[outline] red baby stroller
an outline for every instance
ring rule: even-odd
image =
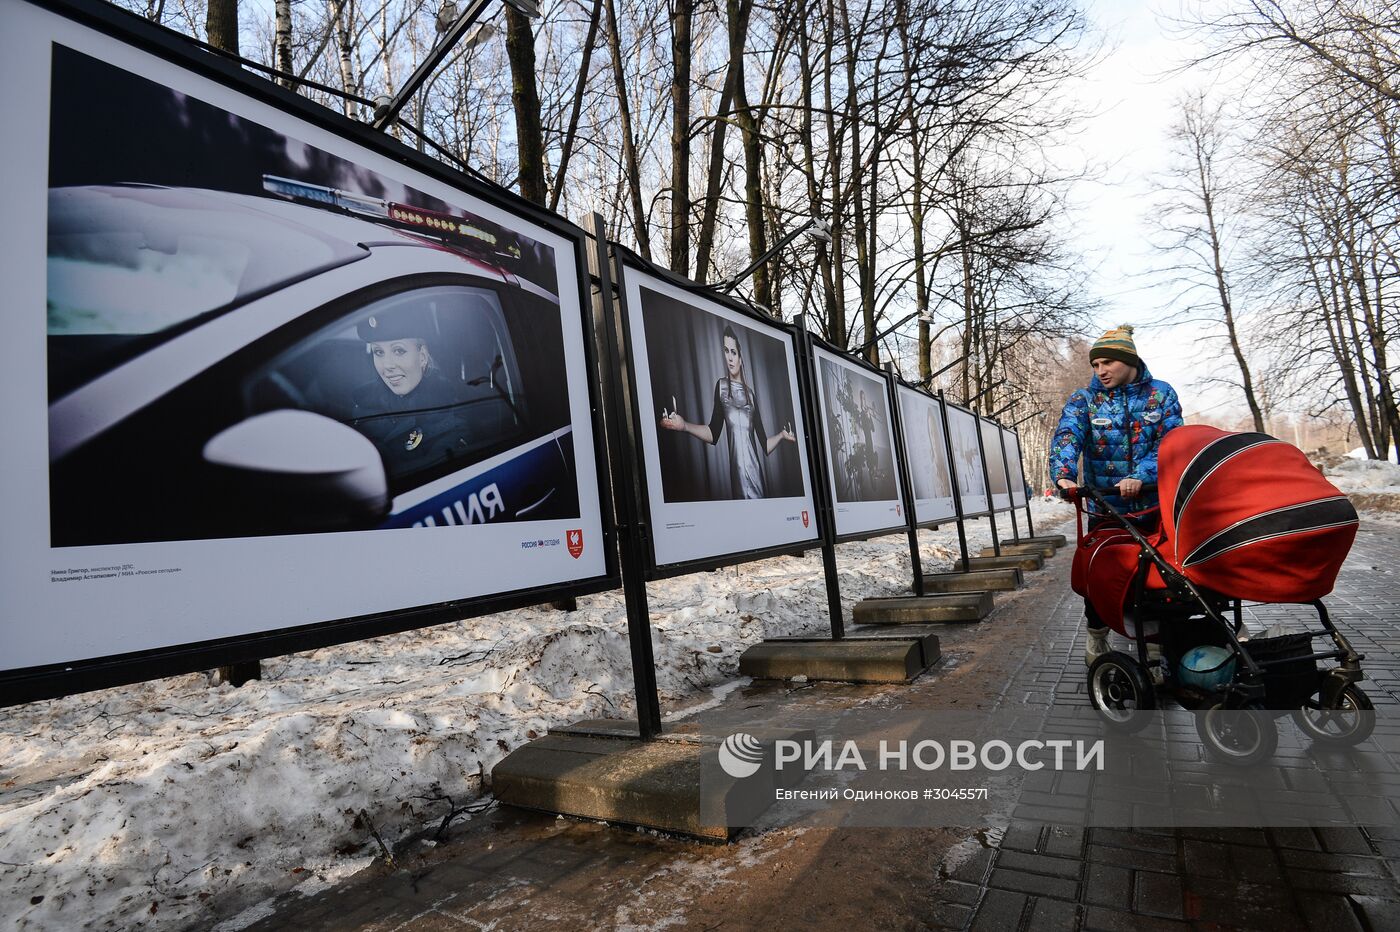
[[[1317,743],[1348,746],[1366,739],[1374,726],[1373,705],[1357,684],[1363,677],[1359,656],[1332,622],[1320,598],[1330,592],[1356,534],[1358,518],[1353,506],[1295,447],[1261,433],[1229,433],[1205,426],[1183,426],[1166,435],[1159,448],[1160,531],[1146,535],[1090,488],[1071,491],[1080,515],[1071,586],[1111,629],[1135,641],[1136,657],[1116,650],[1096,659],[1088,673],[1089,700],[1111,726],[1130,732],[1144,727],[1161,700],[1169,698],[1198,713],[1195,726],[1211,756],[1240,765],[1271,757],[1278,743],[1274,718],[1292,710],[1301,729]],[[1243,638],[1243,602],[1309,604],[1316,612],[1321,628],[1266,638]],[[1110,523],[1085,531],[1084,497],[1092,499]],[[1221,661],[1204,675],[1181,665],[1207,657]],[[1332,649],[1314,650],[1314,638],[1329,637]],[[1161,663],[1160,685],[1154,684],[1149,668]],[[1160,644],[1160,661],[1152,658],[1148,643]]]

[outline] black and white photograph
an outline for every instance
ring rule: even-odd
[[[793,335],[634,266],[624,265],[623,281],[635,369],[637,405],[656,566],[663,566],[787,545],[815,538],[818,529],[812,502]]]
[[[1000,427],[993,421],[981,417],[979,420],[988,480],[991,492],[991,506],[993,511],[998,512],[1011,508],[1011,501],[1007,477],[1005,452],[1003,446]]]
[[[7,337],[29,349],[4,375],[25,382],[0,415],[6,435],[48,439],[12,449],[5,472],[32,480],[0,490],[9,517],[0,589],[6,620],[43,608],[47,624],[4,638],[7,669],[78,660],[497,595],[600,577],[606,566],[576,239],[328,130],[166,61],[26,6],[31,48],[17,53],[36,77],[22,104],[4,106],[15,157],[3,179],[14,247],[5,251]]]
[[[900,384],[897,390],[908,471],[912,485],[916,522],[920,525],[932,524],[955,517],[957,512],[948,449],[944,432],[940,400]]]
[[[1001,431],[1004,454],[1009,468],[1011,485],[1011,502],[1014,507],[1021,508],[1027,505],[1029,487],[1026,480],[1018,434],[1013,430],[1003,427]]]
[[[948,403],[945,407],[952,450],[953,473],[957,482],[964,518],[985,515],[989,509],[986,471],[978,440],[978,417],[967,410]]]
[[[820,415],[838,534],[847,535],[896,528],[904,523],[901,483],[895,458],[896,446],[887,380],[855,362],[815,346],[815,367],[820,403]]]

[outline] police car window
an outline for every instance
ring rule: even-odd
[[[528,419],[517,360],[498,295],[490,289],[439,285],[410,291],[369,303],[276,356],[244,382],[244,400],[248,415],[287,406],[310,410],[349,424],[376,444],[395,492],[478,461],[524,438]]]
[[[56,188],[49,191],[47,278],[47,330],[60,390],[70,389],[114,366],[198,318],[314,272],[363,257],[366,250],[299,222],[315,214],[275,200],[204,190],[117,185]]]

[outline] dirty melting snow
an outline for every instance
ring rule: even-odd
[[[375,833],[387,844],[433,824],[483,791],[483,779],[505,754],[553,726],[588,717],[626,717],[632,713],[632,678],[621,592],[581,598],[577,612],[530,608],[264,661],[264,680],[240,688],[210,687],[204,675],[191,675],[11,708],[0,714],[0,921],[15,929],[172,929],[210,925],[209,917],[234,915],[289,889],[315,893],[367,864],[380,852]],[[664,705],[703,701],[702,691],[733,681],[742,650],[765,637],[827,631],[819,550],[802,557],[784,557],[649,585],[658,684]],[[864,597],[908,592],[911,577],[906,537],[899,535],[837,548],[845,610]],[[954,527],[921,533],[925,570],[946,569],[957,548]],[[1054,525],[1073,514],[1064,504],[1035,502],[1037,528]],[[986,522],[969,522],[969,547],[988,544]]]

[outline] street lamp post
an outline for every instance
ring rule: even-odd
[[[782,237],[776,244],[743,270],[731,278],[714,286],[715,290],[721,293],[729,293],[748,276],[761,266],[779,253],[803,233],[809,230],[814,238],[830,242],[830,230],[828,224],[820,218],[812,217]]]

